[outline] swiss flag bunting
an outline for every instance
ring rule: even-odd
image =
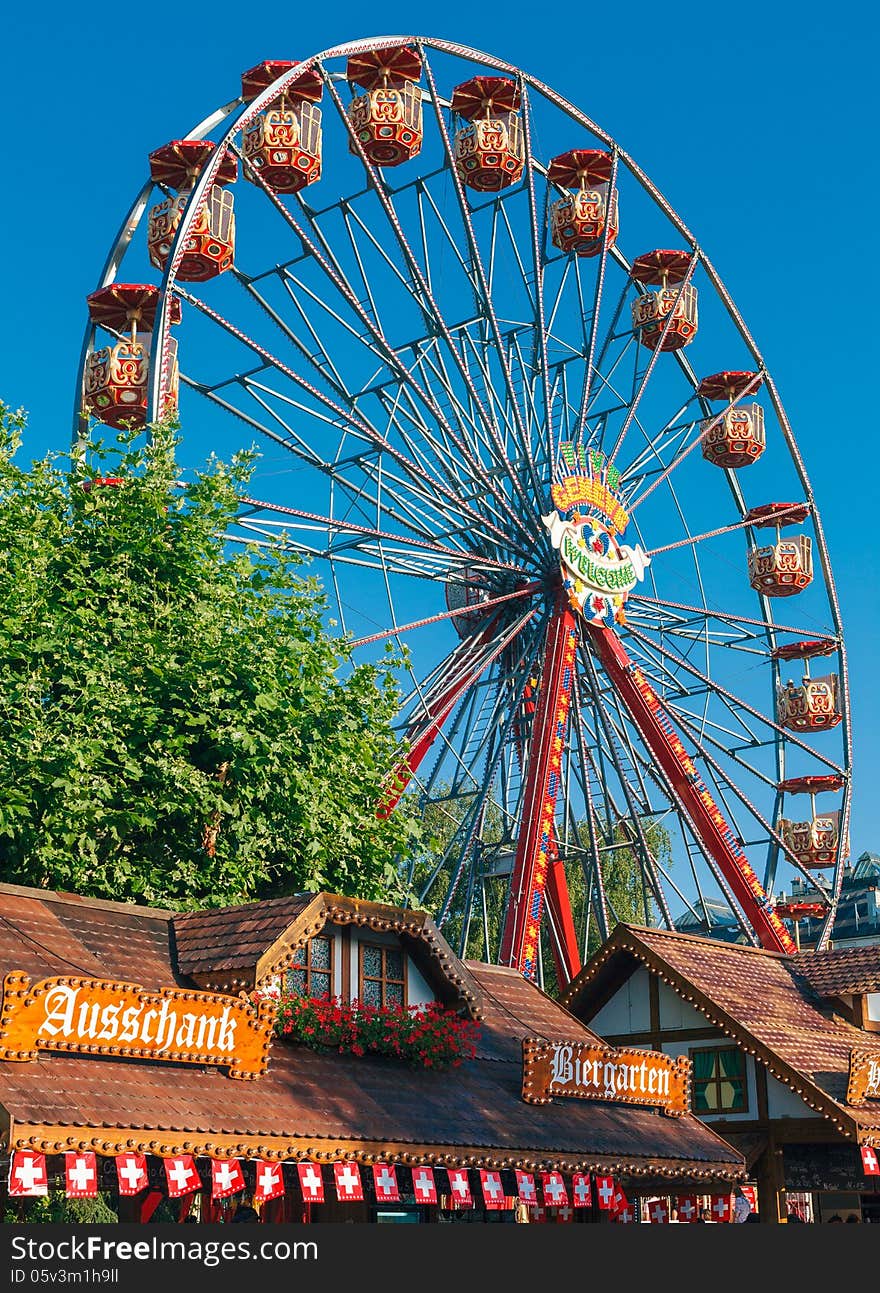
[[[542,1173],[541,1182],[545,1206],[556,1207],[567,1206],[569,1201],[563,1175],[559,1172]]]
[[[630,1224],[634,1223],[634,1213],[631,1205],[628,1202],[625,1206],[613,1214],[612,1220],[619,1224]]]
[[[467,1169],[448,1169],[448,1176],[450,1193],[456,1207],[472,1207],[472,1199]]]
[[[417,1202],[436,1204],[438,1200],[433,1168],[420,1166],[412,1170],[413,1191]]]
[[[729,1195],[711,1195],[711,1203],[712,1221],[719,1222],[731,1222],[731,1201]]]
[[[629,1209],[629,1202],[621,1186],[615,1182],[614,1185],[614,1192],[611,1209],[613,1217],[625,1210]]]
[[[98,1180],[96,1156],[94,1152],[82,1151],[73,1151],[65,1153],[65,1194],[67,1198],[77,1198],[98,1197]]]
[[[485,1209],[500,1210],[505,1209],[505,1197],[500,1172],[496,1171],[480,1169],[479,1173]]]
[[[649,1220],[651,1224],[668,1224],[669,1220],[667,1205],[663,1199],[654,1199],[649,1203],[648,1210]]]
[[[241,1192],[245,1189],[245,1182],[238,1159],[214,1159],[212,1163],[212,1187],[211,1196],[212,1200],[223,1199]]]
[[[572,1200],[574,1208],[591,1207],[590,1173],[572,1173]]]
[[[677,1197],[675,1201],[676,1212],[680,1223],[693,1223],[697,1221],[699,1214],[698,1201],[696,1196],[690,1195]]]
[[[193,1162],[192,1155],[187,1153],[170,1158],[164,1158],[163,1162],[166,1178],[169,1198],[177,1198],[182,1197],[201,1188],[201,1181]]]
[[[363,1200],[363,1189],[358,1165],[353,1162],[335,1162],[333,1166],[337,1198],[342,1202]]]
[[[615,1189],[615,1183],[613,1177],[609,1176],[599,1176],[597,1175],[595,1179],[596,1191],[599,1209],[605,1211],[613,1211],[613,1204]]]
[[[533,1174],[516,1169],[515,1174],[518,1198],[523,1202],[529,1205],[535,1205],[537,1201],[536,1188]]]
[[[148,1172],[145,1154],[140,1153],[127,1152],[116,1156],[115,1160],[119,1192],[121,1196],[132,1196],[145,1189],[148,1184]]]
[[[256,1202],[267,1202],[283,1195],[285,1191],[282,1167],[280,1163],[273,1163],[266,1160],[259,1160],[256,1165],[256,1181],[254,1197]]]
[[[8,1192],[10,1197],[31,1197],[46,1196],[48,1192],[48,1184],[45,1154],[28,1150],[21,1150],[14,1153],[11,1160]]]
[[[872,1146],[864,1145],[860,1147],[864,1174],[867,1175],[880,1175],[880,1160],[876,1149]]]
[[[400,1199],[395,1167],[384,1163],[373,1164],[373,1174],[374,1186],[377,1200],[399,1202]]]
[[[321,1169],[311,1162],[299,1162],[297,1166],[300,1185],[304,1201],[308,1203],[324,1203],[324,1190]]]

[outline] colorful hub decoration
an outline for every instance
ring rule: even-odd
[[[563,519],[556,510],[541,518],[550,532],[551,542],[560,554],[564,587],[571,606],[590,622],[597,624],[609,616],[621,622],[627,595],[643,578],[650,559],[640,546],[621,545],[616,537],[625,527],[629,518],[613,491],[619,480],[618,471],[606,462],[604,455],[566,442],[561,448],[561,456],[568,474],[551,488],[551,495],[558,508],[572,513],[569,519]]]
[[[548,181],[575,190],[568,196],[552,203],[550,207],[551,240],[561,251],[583,257],[599,255],[605,241],[605,229],[608,224],[607,246],[611,247],[616,240],[619,228],[617,188],[609,194],[609,185],[613,168],[613,160],[610,153],[600,150],[576,150],[559,155],[552,160],[548,169]]]
[[[421,93],[418,87],[422,69],[420,54],[407,45],[376,51],[369,51],[350,57],[347,66],[347,78],[351,84],[362,87],[367,93],[355,97],[349,106],[348,114],[353,136],[349,144],[350,152],[357,153],[356,139],[369,161],[376,166],[392,167],[412,159],[421,149],[423,134]]]
[[[497,191],[517,183],[522,176],[525,158],[523,134],[518,111],[521,101],[519,86],[510,78],[478,76],[455,87],[452,100],[452,111],[467,119],[468,123],[456,131],[454,147],[454,161],[456,172],[464,184],[478,191],[490,192]]]

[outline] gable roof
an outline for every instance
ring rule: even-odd
[[[184,915],[3,885],[0,927],[0,976],[19,968],[38,978],[77,971],[89,977],[118,977],[154,988],[187,981],[178,971],[232,960],[235,974],[290,952],[291,940],[306,939],[328,920],[396,931],[411,948],[422,948],[425,959],[482,1017],[477,1055],[449,1073],[416,1070],[386,1057],[317,1052],[280,1038],[272,1042],[268,1071],[246,1090],[213,1067],[173,1066],[132,1058],[46,1053],[30,1063],[0,1063],[0,1122],[9,1115],[9,1148],[28,1146],[52,1153],[77,1146],[109,1154],[133,1148],[145,1153],[276,1154],[283,1158],[386,1157],[393,1162],[430,1161],[440,1164],[584,1169],[698,1181],[743,1179],[743,1156],[692,1115],[669,1119],[650,1109],[594,1101],[560,1100],[537,1109],[521,1100],[523,1038],[596,1040],[595,1034],[514,970],[459,960],[426,914],[324,894],[299,896],[241,908]]]
[[[700,937],[619,924],[611,936],[569,985],[562,1002],[579,1017],[589,1020],[609,997],[614,984],[626,980],[640,963],[654,971],[716,1026],[764,1061],[771,1073],[794,1090],[807,1104],[832,1120],[845,1134],[876,1134],[880,1129],[880,1108],[854,1108],[845,1104],[851,1050],[880,1052],[880,1039],[824,1013],[821,999],[802,970],[807,953],[790,956],[748,946],[724,943]]]

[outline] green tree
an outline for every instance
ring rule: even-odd
[[[346,641],[327,636],[322,590],[284,546],[230,551],[223,537],[253,468],[253,454],[209,463],[190,485],[179,485],[173,432],[158,426],[147,444],[128,434],[68,458],[54,453],[25,469],[16,465],[24,420],[3,410],[0,448],[0,875],[6,881],[176,907],[224,904],[311,888],[393,900],[404,892],[395,860],[418,831],[404,811],[381,823],[373,811],[397,746],[390,724],[399,702],[395,659],[390,651],[382,667],[353,666]]]

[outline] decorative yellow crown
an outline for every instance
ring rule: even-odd
[[[564,442],[559,446],[562,465],[568,472],[562,479],[551,486],[551,495],[558,512],[567,512],[575,509],[599,513],[611,529],[622,534],[628,523],[629,515],[618,501],[614,492],[620,480],[620,470],[608,463],[604,454],[596,449],[588,451],[581,445],[576,445],[572,442]]]

